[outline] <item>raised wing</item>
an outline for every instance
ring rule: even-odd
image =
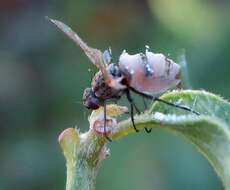
[[[54,24],[64,33],[71,39],[80,47],[87,56],[92,63],[97,66],[97,67],[102,73],[105,80],[106,81],[110,82],[111,80],[109,76],[109,74],[106,69],[106,66],[103,59],[103,54],[100,50],[93,48],[89,47],[72,29],[65,24],[60,21],[52,19],[48,17],[45,18],[50,21]]]

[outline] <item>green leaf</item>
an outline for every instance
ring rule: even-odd
[[[181,105],[187,106],[200,113],[200,116],[184,110],[158,102],[155,102],[151,108],[146,112],[135,117],[135,122],[136,126],[139,130],[145,128],[160,128],[167,129],[182,136],[196,147],[207,159],[211,164],[222,181],[226,190],[230,189],[230,132],[229,128],[230,120],[230,103],[216,95],[203,91],[197,91],[187,90],[185,91],[174,91],[164,94],[161,99]],[[67,161],[67,184],[66,189],[70,190],[81,189],[95,189],[96,177],[99,168],[103,160],[108,157],[109,153],[106,148],[107,140],[103,135],[98,134],[94,129],[95,124],[101,123],[101,127],[103,127],[103,109],[98,110],[93,112],[89,120],[91,129],[87,132],[82,134],[72,129],[65,130],[59,137],[59,141]],[[134,131],[131,120],[129,119],[121,122],[117,125],[115,120],[110,128],[111,132],[109,133],[112,140],[118,139]],[[116,109],[116,105],[108,106],[108,115],[113,116],[120,114],[118,107]],[[108,118],[108,125],[111,119]]]
[[[230,132],[229,128],[230,124],[230,103],[218,96],[204,91],[197,91],[187,90],[185,91],[174,91],[164,94],[161,99],[178,104],[188,106],[202,115],[198,116],[191,113],[159,102],[155,102],[149,111],[135,118],[136,124],[138,129],[141,129],[145,127],[154,128],[166,128],[171,131],[183,136],[188,141],[194,145],[207,159],[213,167],[218,175],[221,179],[224,185],[225,189],[230,189]],[[121,132],[113,135],[115,139],[123,136],[124,131],[130,132],[132,126],[130,121],[120,122],[120,128],[127,128],[128,124],[128,130],[119,131]]]

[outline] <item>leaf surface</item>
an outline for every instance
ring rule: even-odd
[[[216,95],[203,91],[197,91],[187,90],[185,91],[173,91],[165,94],[160,98],[177,104],[178,104],[187,106],[200,113],[200,117],[191,113],[159,102],[155,102],[149,111],[137,120],[138,128],[149,127],[155,127],[166,128],[182,136],[196,147],[209,161],[224,184],[225,189],[230,189],[230,103],[222,98]]]

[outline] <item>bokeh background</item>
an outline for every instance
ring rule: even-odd
[[[184,65],[183,80],[186,88],[203,89],[219,94],[227,99],[230,98],[230,10],[230,2],[226,0],[172,0],[67,0],[63,1],[53,0],[2,0],[0,4],[0,128],[0,190],[50,189],[61,190],[65,189],[66,174],[65,167],[65,161],[57,140],[58,136],[65,128],[77,126],[83,132],[88,130],[87,118],[90,113],[81,103],[82,94],[85,88],[90,86],[90,82],[96,70],[79,48],[43,17],[47,16],[61,20],[73,28],[86,41],[92,46],[103,50],[111,46],[115,63],[124,48],[131,54],[145,51],[145,45],[149,45],[152,52],[161,52]],[[110,143],[111,157],[105,161],[100,170],[97,181],[97,189],[130,189],[134,190],[144,189],[173,190],[177,189],[190,190],[198,189],[203,190],[218,190],[223,189],[221,182],[205,158],[191,145],[178,136],[167,131],[153,130],[150,136],[143,132],[129,135],[116,142]],[[135,97],[139,106],[143,108],[140,98]],[[124,99],[119,102],[124,105],[128,102]],[[186,55],[187,65],[184,60]]]

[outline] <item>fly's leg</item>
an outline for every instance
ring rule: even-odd
[[[154,101],[158,101],[166,104],[172,106],[188,111],[193,113],[199,116],[200,114],[201,113],[197,112],[194,110],[186,106],[180,105],[175,104],[161,99],[150,95],[139,92],[132,88],[130,88],[132,91],[148,99],[150,99]]]
[[[126,91],[126,95],[129,102],[130,102],[131,116],[131,120],[134,128],[136,132],[138,132],[140,131],[136,128],[134,120],[134,114],[133,110],[134,106],[136,110],[140,115],[140,112],[136,106],[131,96],[130,97],[130,93],[128,89]],[[148,130],[146,127],[145,129],[148,134],[149,132],[150,134],[151,130]]]
[[[133,105],[137,113],[140,114],[140,112],[136,105],[135,104],[132,98],[131,97],[133,104]]]
[[[104,102],[104,134],[106,138],[108,141],[112,142],[112,140],[107,136],[106,127],[106,102]]]
[[[145,109],[147,109],[147,105],[145,99],[146,98],[142,96],[142,98],[144,105]],[[145,128],[145,130],[148,134],[149,133],[152,131],[152,128],[150,129]]]
[[[200,113],[195,111],[192,109],[186,106],[180,105],[175,104],[161,99],[156,97],[152,97],[154,101],[158,101],[166,104],[172,106],[179,108],[184,110],[189,111],[197,115],[200,115]]]
[[[145,109],[147,109],[147,105],[144,97],[142,95],[142,98]]]
[[[134,128],[136,132],[140,132],[139,131],[136,127],[134,121],[134,115],[133,111],[134,103],[132,98],[131,98],[129,90],[127,90],[126,93],[127,98],[130,104],[131,114],[131,120]]]
[[[149,129],[148,130],[145,126],[144,130],[145,128],[146,133],[151,133],[152,129],[153,128]]]

